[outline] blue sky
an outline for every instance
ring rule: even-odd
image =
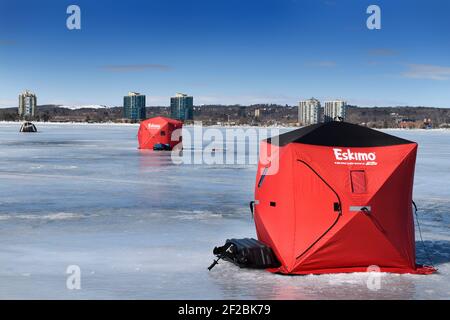
[[[268,103],[297,104],[300,99],[314,96],[322,100],[336,98],[346,99],[349,103],[364,106],[415,105],[450,107],[450,2],[446,0],[411,1],[389,0],[188,0],[114,0],[39,0],[0,0],[0,107],[17,106],[17,95],[26,88],[38,93],[38,104],[50,103],[76,105],[96,104],[121,105],[123,96],[130,90],[147,94],[147,105],[168,105],[170,96],[178,92],[193,94],[195,104],[214,103],[232,104]],[[366,26],[366,8],[374,3],[381,7],[382,30],[369,30]],[[81,7],[81,30],[67,30],[66,25],[66,9],[72,3]]]

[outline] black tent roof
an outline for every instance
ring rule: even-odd
[[[373,129],[345,122],[332,121],[334,122],[321,123],[308,126],[279,135],[278,139],[270,138],[266,141],[280,146],[284,146],[290,143],[298,143],[323,146],[356,147],[367,147],[386,146],[406,144],[410,144],[415,142],[410,141],[378,131]]]

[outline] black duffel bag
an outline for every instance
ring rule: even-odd
[[[259,241],[254,239],[247,238],[243,239],[228,239],[224,246],[214,248],[212,253],[218,257],[208,269],[211,270],[218,262],[221,259],[231,262],[242,268],[254,268],[258,269],[275,268],[281,266],[271,248]]]

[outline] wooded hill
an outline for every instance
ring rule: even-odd
[[[194,107],[194,119],[200,121],[205,125],[221,124],[238,125],[297,125],[298,111],[297,106],[284,106],[272,104],[260,104],[251,106],[233,105],[206,105]],[[362,124],[377,128],[395,128],[406,124],[410,127],[419,128],[423,126],[424,120],[433,128],[450,127],[450,108],[412,107],[366,107],[348,106],[346,121],[353,123]],[[69,109],[54,105],[42,105],[37,107],[36,115],[32,121],[73,122],[125,122],[122,118],[122,107]],[[0,113],[0,121],[19,121],[17,108],[1,108]],[[165,106],[147,107],[147,118],[158,116],[170,116],[170,108]]]

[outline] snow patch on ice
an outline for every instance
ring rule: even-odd
[[[64,108],[73,110],[84,109],[105,109],[110,107],[103,105],[84,105],[76,106],[62,105],[58,107],[60,108]]]
[[[219,219],[223,218],[223,214],[212,213],[212,212],[193,210],[195,211],[179,211],[185,213],[181,215],[177,215],[173,216],[174,219],[187,220],[204,220],[215,219]]]
[[[86,215],[73,213],[59,212],[60,213],[55,213],[43,215],[31,214],[8,215],[4,214],[0,216],[0,220],[9,220],[13,219],[22,220],[47,220],[51,221],[58,220],[68,220],[81,219],[86,217]]]
[[[79,166],[72,165],[64,166],[58,165],[53,167],[56,169],[63,170],[77,169],[78,167]]]

